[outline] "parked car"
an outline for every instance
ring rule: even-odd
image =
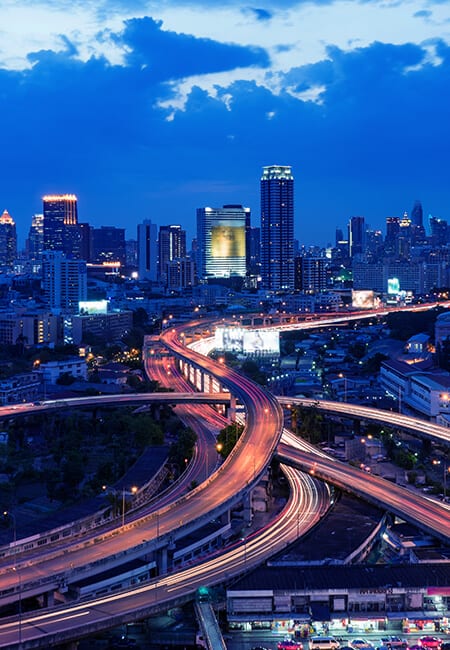
[[[340,644],[334,637],[330,636],[312,636],[309,641],[309,650],[336,650],[340,648]]]
[[[428,650],[440,650],[442,642],[440,638],[433,636],[424,636],[419,638],[419,644],[422,648],[426,648]]]
[[[390,636],[388,637],[383,637],[381,640],[382,645],[383,645],[390,649],[393,648],[397,649],[404,650],[408,647],[406,640],[401,638],[397,636]]]
[[[350,646],[355,650],[369,650],[374,647],[371,643],[364,639],[360,638],[361,639],[354,639],[350,641]]]
[[[277,647],[278,650],[299,650],[300,647],[303,647],[302,643],[298,642],[294,640],[285,639],[285,640],[278,642]]]

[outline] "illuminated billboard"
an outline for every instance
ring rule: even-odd
[[[215,225],[211,227],[211,258],[224,258],[226,259],[240,257],[245,257],[245,226],[221,225]]]
[[[234,328],[222,327],[224,328],[217,328],[215,332],[215,347],[219,350],[233,352],[243,352],[243,340],[244,330],[241,328],[232,327]]]
[[[378,307],[380,303],[379,297],[375,297],[375,294],[373,290],[352,290],[352,307],[359,309],[370,309]]]
[[[106,314],[108,309],[108,300],[98,300],[96,301],[79,301],[79,313],[88,315],[97,314]]]
[[[217,328],[215,332],[215,347],[219,350],[246,354],[251,355],[279,355],[280,351],[279,336],[279,331],[271,330],[250,330],[237,327],[221,328]]]
[[[280,351],[279,338],[279,330],[262,330],[245,330],[243,340],[243,349],[245,354],[274,354],[279,355]]]
[[[395,278],[388,278],[387,283],[387,293],[390,295],[395,295],[399,294],[400,290],[400,284],[399,279],[394,277]]]

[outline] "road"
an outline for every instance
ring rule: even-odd
[[[281,411],[275,399],[243,376],[191,350],[187,351],[178,338],[177,331],[173,329],[164,333],[163,340],[175,356],[188,359],[195,366],[213,374],[243,402],[246,408],[246,427],[232,455],[213,476],[187,496],[180,499],[159,517],[160,535],[165,534],[204,516],[210,517],[211,512],[229,502],[236,493],[253,483],[269,462],[278,443],[281,433]],[[268,554],[287,542],[288,536],[281,534],[283,521],[298,533],[298,511],[295,505],[295,516],[283,513],[286,520],[280,521],[266,531],[261,531],[262,548],[254,551],[247,541],[236,549],[223,552],[219,557],[169,576],[164,576],[156,583],[122,594],[104,598],[84,606],[78,605],[58,611],[44,612],[22,617],[20,634],[32,638],[44,638],[57,628],[61,634],[74,634],[69,630],[73,626],[78,630],[86,623],[93,620],[99,626],[111,623],[119,613],[138,617],[149,608],[149,599],[155,604],[168,598],[190,593],[201,584],[219,582],[242,570],[242,566],[251,566],[251,562],[261,562]],[[120,551],[124,543],[129,547],[139,543],[138,538],[142,538],[144,528],[132,527],[115,538],[122,540],[118,547],[102,545],[74,550],[68,546],[66,558],[52,558],[48,563],[38,565],[36,579],[66,571],[69,566],[79,567],[86,563]],[[293,451],[281,445],[279,455],[321,477],[358,491],[367,486],[367,474],[351,474],[346,464],[340,468],[335,461],[316,454],[312,459],[311,452]],[[397,507],[417,511],[426,530],[433,524],[440,535],[449,530],[448,510],[437,505],[431,511],[429,501],[425,508],[408,493],[396,495],[391,501]],[[6,622],[0,628],[0,647],[13,647],[18,633],[18,622]],[[24,583],[29,579],[36,566],[17,566]],[[380,496],[392,490],[392,484],[375,487]],[[150,529],[145,528],[145,534],[155,537],[155,519]],[[5,566],[11,584],[18,576]],[[141,611],[140,599],[143,593],[144,600]],[[292,470],[285,469],[289,477]],[[298,498],[293,487],[292,494]],[[315,509],[310,505],[310,514]]]

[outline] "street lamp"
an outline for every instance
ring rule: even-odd
[[[13,543],[14,547],[13,552],[14,561],[13,570],[17,575],[18,583],[18,644],[19,650],[21,650],[22,646],[22,593],[21,576],[20,571],[17,565],[17,537],[16,518],[14,513],[7,511],[3,511],[3,516],[12,519],[13,525]]]
[[[344,403],[348,402],[347,401],[347,378],[343,373],[339,373],[338,377],[344,380]]]

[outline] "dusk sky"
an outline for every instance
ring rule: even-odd
[[[159,225],[179,223],[188,230],[188,239],[195,235],[195,208],[239,202],[252,209],[252,225],[259,225],[259,182],[262,165],[291,164],[294,173],[296,234],[301,244],[334,242],[335,227],[345,227],[351,215],[364,215],[371,226],[384,229],[385,218],[410,211],[416,198],[422,201],[424,213],[450,220],[450,3],[446,0],[265,1],[248,4],[231,0],[160,0],[151,3],[144,0],[2,0],[0,10],[0,80],[2,165],[0,210],[7,209],[16,221],[22,244],[34,213],[41,212],[44,193],[69,192],[78,196],[80,222],[125,227],[127,238],[136,238],[136,225],[147,217]]]

